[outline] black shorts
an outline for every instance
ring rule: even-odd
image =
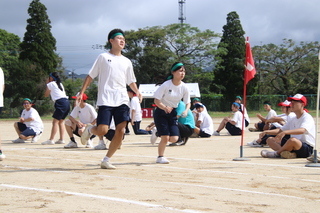
[[[70,103],[68,99],[66,98],[62,98],[55,101],[55,103],[54,108],[55,106],[55,110],[52,117],[58,120],[64,120],[68,115],[70,111]]]
[[[231,135],[240,135],[242,134],[242,130],[229,122],[227,122],[226,127],[225,127]]]
[[[187,138],[191,136],[194,132],[194,129],[189,126],[190,125],[185,125],[181,123],[178,122],[178,126],[180,134],[180,137],[183,138]]]
[[[159,108],[156,108],[156,109],[153,116],[154,116],[154,121],[157,128],[158,135],[161,136],[165,135],[174,136],[179,136],[179,130],[178,125],[177,114],[176,109],[174,109],[168,114],[163,110]]]
[[[129,115],[129,107],[126,105],[124,104],[117,107],[101,106],[99,106],[97,120],[97,126],[101,124],[104,124],[110,126],[110,125],[112,118],[113,116],[114,118],[115,126],[116,126],[124,121],[126,121],[128,122],[130,118]]]
[[[304,142],[300,141],[302,142],[302,145],[300,149],[298,150],[294,150],[290,152],[295,152],[297,156],[297,158],[306,158],[312,155],[313,151],[313,147]],[[281,146],[283,146],[287,141],[290,137],[290,135],[289,134],[284,141],[284,138],[281,142]]]

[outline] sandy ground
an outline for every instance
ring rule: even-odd
[[[304,159],[267,159],[260,157],[260,151],[264,148],[253,148],[243,145],[244,156],[250,161],[233,161],[240,156],[240,136],[227,136],[226,131],[222,131],[222,136],[213,136],[207,139],[191,138],[185,146],[166,148],[165,155],[171,162],[166,165],[160,165],[155,163],[157,155],[157,146],[150,145],[149,136],[138,136],[131,134],[126,136],[121,149],[116,152],[111,161],[117,168],[116,170],[106,170],[100,169],[100,160],[105,156],[106,150],[96,150],[79,145],[78,149],[64,149],[62,144],[52,145],[40,145],[50,137],[51,121],[45,121],[45,130],[38,143],[15,144],[10,141],[17,138],[13,128],[13,121],[0,121],[0,129],[2,137],[2,149],[7,158],[0,162],[0,212],[51,212],[55,213],[66,212],[150,212],[154,213],[163,212],[319,212],[320,202],[320,168],[312,168],[304,166],[309,163]],[[244,139],[245,144],[257,138],[258,133],[246,131]],[[146,118],[141,125],[145,127],[151,120]],[[221,119],[214,119],[216,128]],[[66,134],[64,140],[68,143],[68,138]],[[98,144],[98,139],[94,139],[94,144]]]

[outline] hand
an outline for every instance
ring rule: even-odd
[[[164,110],[167,114],[172,113],[170,112],[174,109],[172,107],[166,106],[164,109]]]
[[[138,93],[137,96],[139,99],[139,103],[141,103],[143,99],[143,97],[141,93]]]
[[[24,123],[24,120],[26,120],[22,117],[20,117],[19,122]]]
[[[267,133],[263,132],[259,134],[259,139],[262,139],[266,134]]]

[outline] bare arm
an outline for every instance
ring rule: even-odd
[[[91,83],[92,81],[92,79],[88,74],[85,80],[81,89],[77,98],[77,101],[81,102],[80,101],[82,100],[82,96],[87,88]]]
[[[140,104],[141,103],[143,98],[140,92],[137,87],[136,83],[134,82],[129,85],[129,86],[136,94],[139,99]]]

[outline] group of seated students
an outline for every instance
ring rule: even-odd
[[[315,137],[316,131],[314,119],[305,108],[307,104],[307,98],[301,94],[297,94],[292,97],[289,97],[284,101],[277,105],[281,106],[282,114],[278,115],[275,112],[271,107],[270,102],[264,102],[264,109],[269,113],[265,119],[259,114],[256,115],[261,121],[255,124],[255,128],[249,130],[253,132],[260,131],[258,139],[248,143],[249,146],[254,147],[263,147],[268,146],[274,151],[266,150],[262,150],[260,154],[265,158],[279,158],[281,157],[286,159],[297,158],[305,158],[312,162],[314,161],[313,150],[315,143]],[[315,161],[320,162],[319,156]]]

